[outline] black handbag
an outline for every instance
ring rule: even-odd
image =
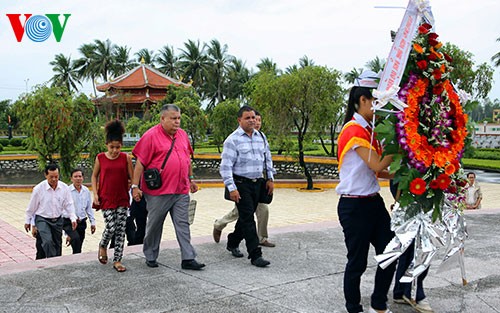
[[[272,202],[273,198],[273,194],[268,194],[267,185],[268,176],[267,173],[267,161],[266,154],[264,151],[264,178],[258,179],[260,180],[260,184],[259,203],[269,204]],[[264,145],[266,146],[266,141],[261,131],[259,129],[259,132],[262,137],[264,141]]]
[[[162,185],[161,172],[162,172],[167,161],[171,153],[175,143],[176,138],[174,138],[172,142],[171,146],[163,162],[160,171],[156,168],[150,168],[144,171],[144,177],[145,183],[148,189],[152,190],[159,189]]]

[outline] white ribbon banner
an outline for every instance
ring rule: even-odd
[[[416,31],[420,18],[423,16],[432,23],[432,14],[430,10],[429,2],[425,0],[410,0],[407,7],[406,11],[395,38],[389,55],[386,64],[382,73],[378,88],[378,92],[384,92],[389,90],[395,86],[399,86],[403,74],[407,63],[409,54],[411,50],[412,41],[416,33]]]

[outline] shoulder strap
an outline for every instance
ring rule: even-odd
[[[266,139],[263,134],[259,129],[258,131],[262,138],[264,142],[265,151],[264,152],[264,177],[267,181],[268,176],[267,173],[267,163],[266,152],[267,148],[266,141],[267,143]]]
[[[171,146],[163,162],[161,167],[160,172],[163,170],[166,163],[173,149],[175,142],[176,138],[174,138],[172,142]]]

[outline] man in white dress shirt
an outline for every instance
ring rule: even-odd
[[[46,258],[60,256],[62,252],[62,239],[63,215],[68,216],[71,221],[72,229],[76,229],[77,223],[73,201],[69,187],[64,183],[59,180],[59,167],[55,164],[50,164],[46,166],[44,171],[46,179],[34,187],[28,207],[26,210],[26,218],[24,227],[27,232],[31,230],[34,237],[39,233],[41,241],[41,246],[44,252]],[[32,222],[34,227],[32,228]]]
[[[84,177],[82,169],[78,168],[72,170],[71,175],[71,179],[72,183],[69,187],[72,195],[77,219],[77,226],[75,230],[72,229],[71,220],[64,216],[63,221],[63,229],[67,236],[66,239],[66,244],[72,246],[73,254],[81,253],[87,226],[87,220],[91,221],[90,222],[91,233],[94,234],[96,229],[96,224],[92,207],[92,201],[89,189],[83,185]]]

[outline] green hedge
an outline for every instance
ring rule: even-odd
[[[469,168],[475,168],[488,169],[493,170],[500,171],[500,160],[491,160],[475,159],[463,158],[462,161],[464,167]]]
[[[474,152],[474,158],[476,159],[495,160],[500,160],[500,149],[476,149]]]

